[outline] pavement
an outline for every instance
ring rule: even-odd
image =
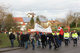
[[[32,50],[32,48],[24,49],[15,50],[4,52],[1,53],[80,53],[80,46],[75,47],[71,46],[66,47],[66,46],[62,47],[61,47],[55,50],[52,48],[50,51],[48,47],[44,49],[40,48],[36,48],[35,50]]]
[[[52,46],[52,48],[51,51],[48,47],[48,45],[45,49],[39,48],[36,47],[35,50],[32,50],[32,47],[30,47],[27,49],[18,47],[10,48],[0,48],[0,53],[80,53],[80,40],[78,40],[78,45],[75,47],[73,47],[73,41],[70,42],[68,46],[65,46],[64,43],[65,42],[63,42],[61,47],[55,50]]]
[[[14,50],[21,49],[20,47],[14,47],[12,48],[0,48],[0,52],[5,52]]]

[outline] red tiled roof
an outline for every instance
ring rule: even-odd
[[[13,19],[17,22],[22,22],[24,23],[20,25],[25,25],[25,24],[22,17],[13,17]]]
[[[24,22],[22,17],[13,17],[14,20],[18,22]]]

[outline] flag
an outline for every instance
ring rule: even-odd
[[[59,26],[58,30],[60,31],[59,34],[62,35],[64,34],[64,32],[61,26],[60,28]]]

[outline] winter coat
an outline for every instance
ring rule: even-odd
[[[15,36],[12,32],[9,36],[10,41],[11,40],[14,39],[15,41]]]

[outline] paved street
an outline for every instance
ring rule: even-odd
[[[78,42],[78,46],[77,47],[73,47],[72,40],[71,43],[70,42],[69,46],[65,46],[63,42],[63,45],[61,47],[56,50],[53,49],[53,47],[50,51],[48,48],[48,46],[46,49],[38,48],[36,48],[33,52],[32,48],[26,49],[20,49],[11,51],[5,52],[1,52],[4,53],[80,53],[80,39]]]

